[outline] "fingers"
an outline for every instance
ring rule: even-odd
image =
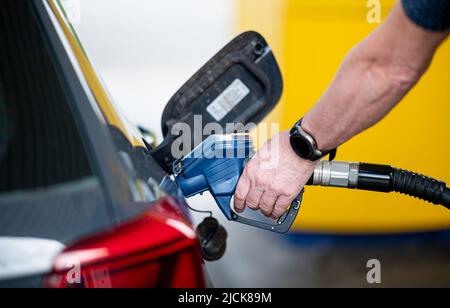
[[[264,192],[264,190],[258,187],[256,187],[252,185],[248,194],[246,200],[245,204],[251,209],[253,210],[257,210],[259,209],[259,205]]]
[[[246,199],[251,187],[250,181],[246,176],[242,176],[238,183],[234,199],[234,205],[235,209],[238,213],[242,213],[245,209]]]
[[[316,165],[316,163],[300,159],[292,149],[289,138],[289,131],[284,131],[268,141],[248,163],[245,168],[238,185],[235,196],[235,207],[236,211],[243,212],[246,206],[254,210],[260,209],[263,214],[277,220],[284,215],[291,203],[301,190],[313,173]]]
[[[282,186],[284,189],[279,188],[280,185],[275,185],[274,183],[276,176],[273,169],[271,173],[261,167],[259,162],[253,159],[248,164],[239,181],[236,189],[234,206],[237,213],[242,213],[245,209],[247,207],[253,210],[260,210],[265,216],[277,219],[283,215],[289,204],[289,198],[283,198],[281,197],[286,187]],[[275,207],[277,200],[279,200],[279,204]]]
[[[274,209],[274,206],[277,200],[277,196],[272,194],[269,192],[265,192],[262,197],[260,203],[259,207],[261,211],[265,216],[270,217],[272,216],[272,213]]]
[[[273,211],[271,215],[272,218],[276,220],[277,219],[284,215],[290,205],[291,201],[292,203],[292,198],[289,198],[285,196],[279,196],[274,206]]]

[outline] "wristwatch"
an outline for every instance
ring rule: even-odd
[[[322,150],[318,149],[317,143],[312,135],[306,132],[301,126],[303,119],[299,120],[291,130],[290,135],[290,141],[292,148],[297,155],[306,160],[315,161],[319,160],[328,155],[331,162],[336,157],[337,149],[327,150]]]

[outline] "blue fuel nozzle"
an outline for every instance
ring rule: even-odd
[[[241,134],[235,134],[233,135],[214,135],[209,137],[189,154],[179,160],[175,161],[173,166],[176,182],[183,192],[184,196],[188,198],[206,191],[210,192],[219,207],[228,220],[233,221],[279,233],[285,233],[289,231],[298,213],[302,199],[303,191],[293,202],[287,212],[274,224],[243,217],[234,212],[231,206],[231,201],[240,177],[245,167],[246,162],[254,155],[254,149],[252,141],[249,135]]]

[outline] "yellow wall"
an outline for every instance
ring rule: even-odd
[[[302,115],[308,111],[326,89],[346,53],[377,26],[366,22],[367,11],[366,0],[238,0],[238,30],[256,30],[261,32],[271,44],[282,67],[285,85],[284,96],[280,107],[271,115],[270,120],[279,120],[283,129],[287,129]],[[338,154],[338,160],[358,161],[389,164],[423,173],[450,182],[450,76],[450,39],[439,50],[430,69],[419,84],[389,116],[376,126],[341,147]],[[307,188],[302,210],[296,223],[297,229],[322,232],[361,232],[368,233],[418,231],[450,227],[450,214],[442,208],[397,194],[385,194],[325,188]],[[386,17],[393,4],[394,0],[382,0],[382,18]]]
[[[252,30],[261,33],[267,41],[273,50],[278,62],[283,69],[284,67],[284,31],[285,29],[284,24],[287,6],[287,0],[236,0],[238,13],[238,21],[236,29],[237,34],[244,31]],[[271,123],[280,123],[280,120],[286,112],[284,100],[282,96],[281,101],[278,105],[264,121],[269,125],[263,128],[259,128],[253,135],[254,142],[256,147],[261,146],[264,141],[269,137],[275,133],[270,126]]]

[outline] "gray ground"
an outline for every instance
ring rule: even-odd
[[[215,287],[365,287],[377,286],[386,287],[450,287],[450,248],[448,238],[447,245],[428,241],[388,241],[348,242],[339,244],[328,241],[312,244],[305,244],[301,245],[290,240],[286,237],[224,221],[221,213],[215,209],[215,215],[225,226],[229,235],[227,252],[221,261],[207,263],[207,268],[212,282]],[[367,274],[370,269],[366,267],[367,261],[373,259],[378,259],[381,263],[381,285],[369,285],[366,279]],[[201,208],[213,208],[213,201],[205,196],[192,199],[191,204]],[[197,221],[201,220],[201,216],[194,215]]]

